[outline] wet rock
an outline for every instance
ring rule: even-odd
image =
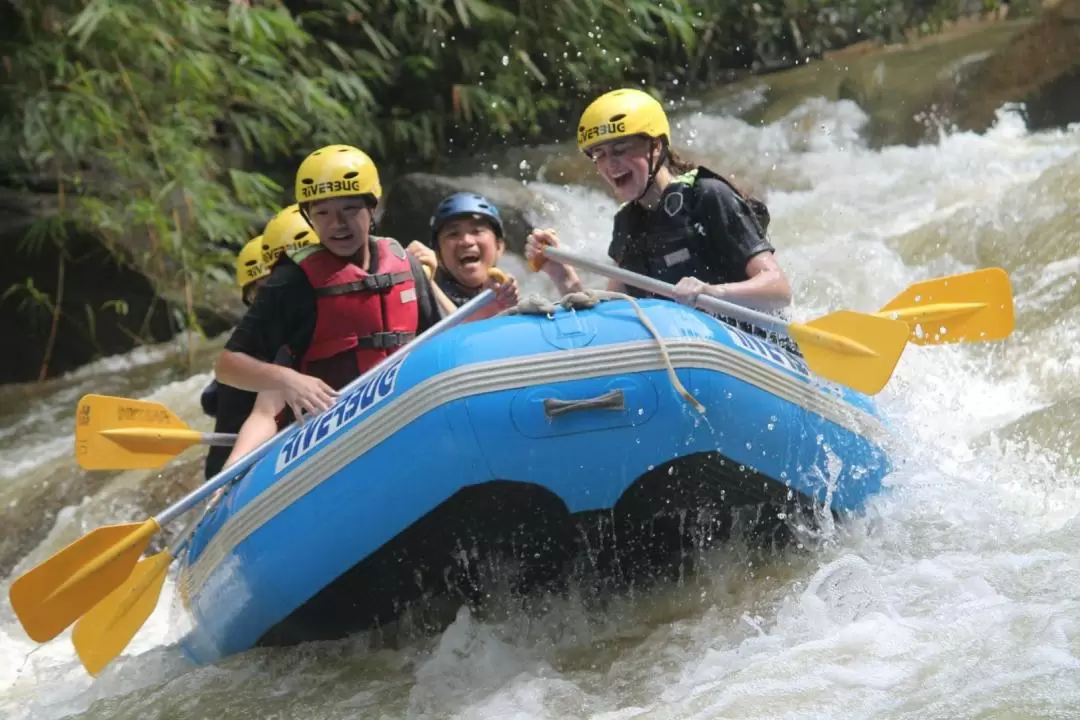
[[[871,43],[858,45],[795,69],[750,78],[703,97],[702,107],[708,111],[725,110],[750,123],[769,124],[783,119],[808,100],[817,96],[832,101],[851,100],[860,106],[870,117],[864,132],[867,142],[872,147],[900,144],[913,145],[937,139],[940,127],[955,115],[956,99],[941,91],[943,87],[962,88],[971,72],[1031,24],[1030,18],[1003,22],[968,22],[943,33],[900,46],[887,46]]]
[[[393,237],[406,245],[415,239],[428,245],[432,244],[430,221],[434,209],[441,200],[450,194],[461,191],[472,191],[483,195],[496,204],[502,217],[507,241],[507,251],[519,254],[523,252],[525,238],[534,226],[530,218],[539,217],[538,198],[519,182],[507,178],[478,176],[448,177],[422,173],[414,173],[399,177],[383,197],[377,220],[377,232]]]
[[[0,189],[0,240],[9,250],[8,262],[0,265],[0,336],[8,341],[5,353],[0,354],[0,384],[35,381],[42,377],[56,377],[97,358],[129,351],[141,342],[161,342],[174,336],[179,328],[176,315],[187,316],[186,299],[182,291],[155,288],[129,251],[107,249],[100,239],[69,229],[63,239],[63,254],[51,238],[34,245],[32,228],[37,220],[56,212],[54,195],[30,194]],[[219,334],[236,322],[244,310],[235,292],[209,284],[194,289],[193,305],[196,317],[208,335]]]
[[[972,68],[955,82],[945,84],[938,89],[938,105],[952,105],[952,118],[960,128],[980,132],[994,124],[996,111],[1008,102],[1023,103],[1028,129],[1035,130],[1063,127],[1080,119],[1080,0],[1064,0],[1043,12],[1036,21],[1012,38],[983,62]]]

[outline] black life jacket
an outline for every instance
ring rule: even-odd
[[[216,417],[219,403],[219,385],[215,378],[203,390],[200,397],[201,406],[205,414],[211,417]]]
[[[729,181],[704,167],[699,167],[673,179],[664,190],[657,209],[649,212],[636,203],[625,203],[615,215],[612,254],[619,267],[674,285],[685,277],[695,277],[708,284],[732,283],[748,280],[744,264],[737,266],[722,255],[721,249],[710,235],[710,219],[698,200],[696,180],[705,178],[720,180],[747,204],[748,213],[763,238],[769,222],[768,209],[758,200],[748,201]],[[749,323],[724,316],[718,318],[746,332],[782,345],[796,353],[798,347],[786,337]],[[627,285],[626,293],[640,298],[660,297]],[[781,312],[769,312],[779,318],[785,317]]]

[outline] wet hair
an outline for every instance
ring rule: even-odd
[[[724,179],[747,204],[761,228],[763,236],[767,231],[772,218],[764,201],[748,193],[725,176]],[[676,175],[684,174],[696,168],[698,164],[685,158],[668,144],[666,152],[666,158],[665,162],[669,169]]]
[[[679,175],[689,172],[695,168],[697,164],[690,160],[684,158],[673,148],[668,145],[667,152],[667,164],[670,170]]]
[[[244,305],[250,307],[253,303],[260,289],[256,281],[248,284],[242,289],[241,298]]]

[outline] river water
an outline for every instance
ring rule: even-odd
[[[1080,129],[1029,134],[1016,111],[1004,110],[988,134],[944,133],[935,145],[868,150],[859,135],[867,117],[852,103],[808,102],[776,124],[755,128],[731,118],[699,113],[682,119],[675,133],[695,156],[765,191],[774,218],[771,234],[794,284],[800,320],[841,308],[875,310],[912,281],[997,264],[1011,272],[1019,326],[1007,343],[909,349],[879,401],[896,430],[898,467],[864,516],[805,537],[802,546],[771,554],[735,543],[706,557],[707,571],[674,585],[614,598],[601,611],[576,596],[552,600],[545,611],[519,612],[510,598],[481,618],[462,610],[445,633],[380,643],[370,636],[285,650],[257,650],[204,669],[187,667],[174,643],[185,624],[167,584],[159,606],[124,654],[94,681],[72,655],[69,632],[36,649],[14,621],[6,596],[11,574],[0,579],[0,718],[598,718],[1060,718],[1080,716],[1080,484],[1072,457],[1078,447],[1080,361],[1071,350],[1080,338],[1076,276],[1080,261]],[[197,427],[207,428],[197,402],[220,338],[195,354],[201,373],[188,377],[175,346],[167,345],[109,359],[37,388],[0,388],[0,504],[8,518],[0,548],[15,549],[15,575],[91,528],[156,512],[162,483],[187,482],[200,471],[198,454],[170,473],[81,474],[70,457],[74,405],[85,391],[158,399]],[[596,190],[536,182],[528,187],[545,201],[542,224],[557,226],[572,249],[603,257],[615,204]],[[543,291],[547,282],[532,275],[526,287]]]

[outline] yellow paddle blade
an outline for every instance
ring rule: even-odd
[[[76,413],[75,444],[77,461],[82,468],[90,470],[109,469],[140,469],[160,467],[190,446],[199,442],[200,433],[189,429],[187,425],[167,408],[159,403],[101,395],[89,394],[81,398]]]
[[[73,630],[72,639],[76,652],[84,666],[91,675],[96,675],[121,653],[155,609],[173,557],[169,551],[164,551],[139,561],[127,580],[79,619]]]
[[[910,342],[920,345],[933,345],[1003,339],[1013,331],[1015,324],[1012,289],[1008,275],[1002,268],[989,268],[972,272],[920,282],[911,286],[890,301],[875,315],[893,318],[907,323],[911,330]]]
[[[13,581],[9,591],[9,598],[22,627],[33,640],[41,643],[52,639],[111,592],[126,579],[152,537],[161,528],[153,518],[141,523],[131,523],[101,527],[80,538]]]
[[[806,323],[790,323],[789,334],[796,342],[812,372],[866,394],[874,395],[887,384],[906,345],[910,331],[906,324],[899,321],[851,311],[838,311]]]

